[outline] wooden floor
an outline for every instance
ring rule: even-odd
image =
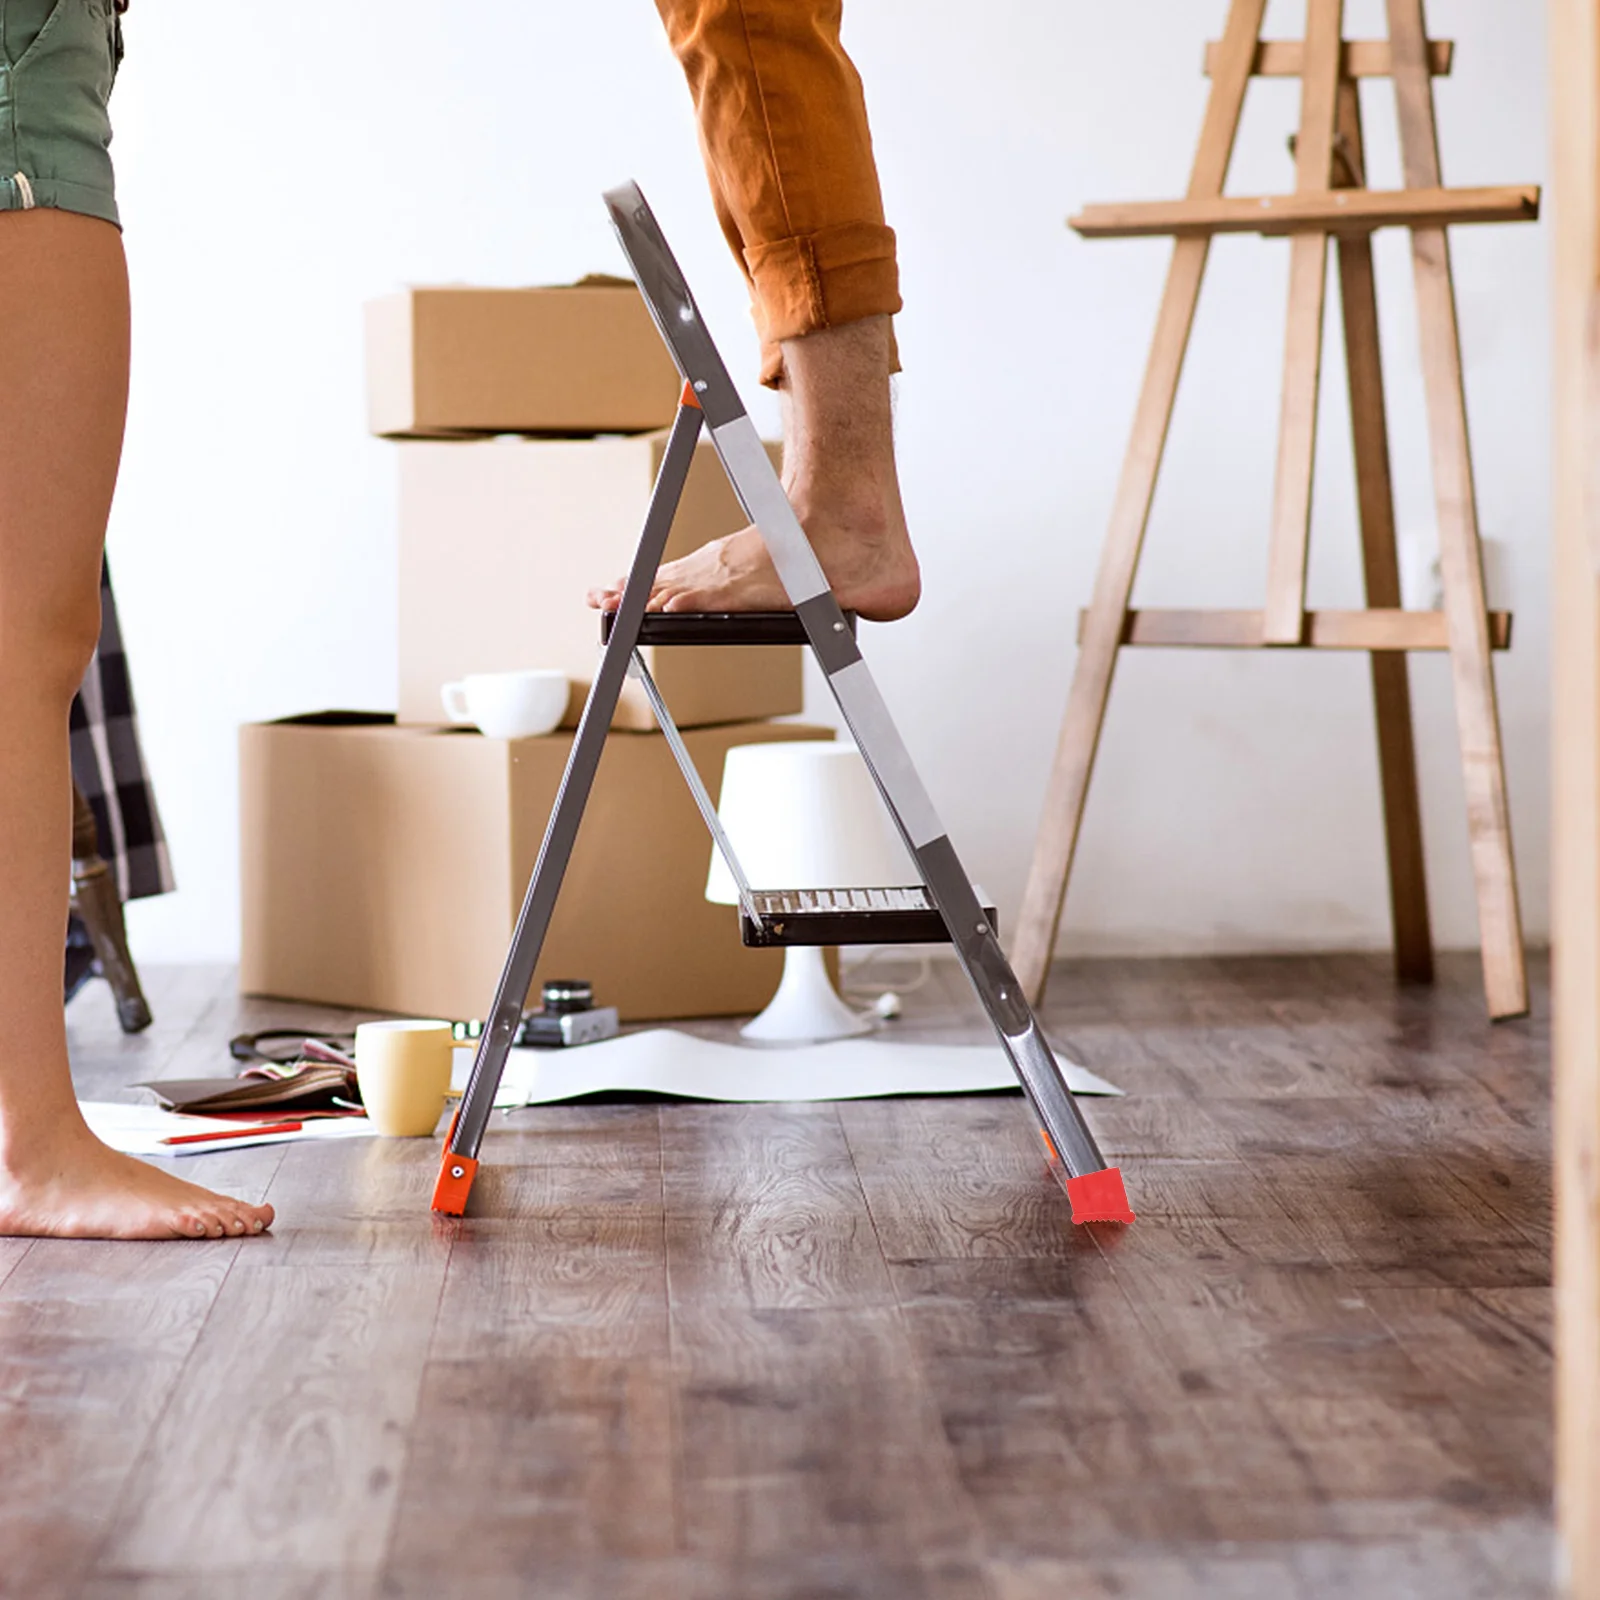
[[[1047,1021],[1070,1050],[1130,1092],[1089,1112],[1141,1215],[1133,1229],[1073,1230],[1015,1097],[747,1108],[641,1103],[524,1112],[496,1121],[469,1220],[429,1218],[437,1146],[418,1141],[282,1147],[197,1158],[183,1170],[279,1207],[275,1234],[242,1242],[143,1246],[0,1242],[0,1591],[7,1595],[252,1600],[468,1596],[675,1600],[1018,1600],[1546,1595],[1551,1556],[1547,1003],[1531,1021],[1488,1027],[1471,961],[1448,959],[1437,990],[1395,993],[1381,960],[1344,959],[1068,964],[1055,977]],[[223,1042],[242,1022],[314,1024],[327,1014],[237,1001],[225,971],[185,969],[150,974],[157,1025],[135,1042],[117,1036],[103,990],[75,1001],[71,1019],[82,1094],[105,1099],[140,1078],[224,1070]],[[907,1029],[950,1040],[981,1038],[975,1013],[942,974],[912,1005]]]

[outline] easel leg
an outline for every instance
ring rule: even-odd
[[[1501,737],[1496,698],[1448,244],[1442,228],[1413,232],[1413,251],[1432,448],[1442,578],[1465,785],[1471,855],[1476,882],[1486,997],[1490,1014],[1495,1020],[1521,1015],[1528,1010],[1528,993]]]
[[[1206,239],[1181,239],[1176,242],[1136,416],[1094,592],[1086,618],[1019,919],[1012,959],[1016,975],[1033,1004],[1040,1002],[1045,987],[1144,536],[1208,254]]]
[[[1372,250],[1369,235],[1341,238],[1337,251],[1367,604],[1371,608],[1399,608],[1401,600]],[[1371,665],[1383,809],[1387,846],[1396,976],[1402,982],[1432,982],[1433,960],[1407,663],[1404,653],[1373,653]],[[1338,122],[1349,167],[1358,183],[1365,169],[1358,90],[1354,80],[1344,79],[1340,84]]]
[[[1449,245],[1443,228],[1412,229],[1412,248],[1422,359],[1430,429],[1442,577],[1466,793],[1470,846],[1476,882],[1486,995],[1490,1015],[1497,1019],[1522,1015],[1529,1005],[1500,728],[1496,701]],[[1405,182],[1409,188],[1438,186],[1440,171],[1422,0],[1386,0]]]
[[[1014,971],[1031,1003],[1038,1004],[1044,992],[1135,576],[1209,250],[1207,239],[1178,239],[1174,249],[1131,436],[1055,755],[1013,949]],[[1232,0],[1189,187],[1192,197],[1221,194],[1257,50],[1267,0]]]
[[[1327,235],[1301,232],[1290,241],[1290,273],[1279,440],[1263,623],[1264,644],[1296,647],[1303,642],[1308,551],[1320,388],[1327,268]],[[1308,0],[1302,81],[1302,110],[1296,149],[1296,191],[1322,191],[1329,185],[1341,58],[1342,0]]]

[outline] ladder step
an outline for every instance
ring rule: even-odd
[[[752,897],[762,921],[758,929],[741,909],[741,934],[744,945],[753,947],[936,943],[949,941],[944,922],[922,885],[903,887],[836,889],[756,890]],[[983,907],[991,929],[997,929],[997,912],[987,904]]]
[[[758,646],[803,645],[809,643],[802,622],[793,610],[736,613],[646,612],[637,642],[641,646]],[[602,644],[609,643],[616,612],[602,612],[601,625]],[[857,616],[852,611],[843,613],[852,635],[856,634]]]

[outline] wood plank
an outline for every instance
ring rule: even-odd
[[[1392,609],[1402,605],[1374,267],[1370,237],[1342,236],[1336,243],[1366,603],[1369,608]],[[1407,662],[1401,654],[1373,654],[1371,666],[1396,972],[1399,982],[1432,982],[1433,955]],[[1340,82],[1337,125],[1352,181],[1363,182],[1366,162],[1359,93],[1354,79]]]
[[[626,1564],[663,1562],[676,1553],[671,1380],[665,1361],[655,1358],[573,1356],[558,1348],[531,1359],[525,1354],[430,1363],[416,1413],[400,1500],[382,1573],[382,1594],[413,1596],[538,1594],[599,1597],[629,1588],[606,1587]]]
[[[32,1592],[117,1600],[543,1594],[598,1600],[1023,1599],[1039,1593],[1226,1596],[1533,1597],[1548,1566],[1548,1280],[1544,1023],[1486,1027],[1472,958],[1442,956],[1435,989],[1394,991],[1382,957],[1063,962],[1041,1021],[1139,1094],[1088,1108],[1106,1148],[1126,1158],[1141,1220],[1133,1230],[1072,1230],[1041,1166],[1017,1096],[865,1102],[843,1107],[574,1105],[495,1120],[495,1209],[433,1228],[422,1218],[436,1152],[431,1140],[289,1147],[271,1194],[291,1220],[277,1238],[205,1246],[34,1246],[0,1290],[0,1427],[53,1442],[37,1462],[13,1461],[6,1517],[37,1549],[0,1556]],[[908,1006],[917,1038],[964,1036],[972,1003],[938,976]],[[216,1299],[172,1286],[159,1269],[214,1249],[237,1261]],[[443,1273],[444,1290],[420,1375],[402,1327],[427,1323],[415,1296]],[[163,1356],[174,1375],[155,1437],[137,1375]],[[20,1313],[5,1306],[40,1249],[73,1267],[33,1281]],[[208,1302],[215,1308],[198,1343],[180,1336]],[[236,1017],[208,1010],[213,1045]]]
[[[334,1568],[315,1568],[277,1564],[264,1564],[191,1575],[163,1573],[109,1573],[97,1577],[75,1592],[72,1600],[216,1600],[223,1595],[229,1600],[373,1600],[375,1580],[373,1574]]]
[[[916,1098],[840,1104],[839,1111],[861,1179],[880,1247],[888,1261],[946,1257],[1088,1257],[1094,1246],[1083,1230],[1072,1228],[1061,1192],[1050,1179],[1020,1097],[994,1096],[950,1102]]]
[[[1300,646],[1306,648],[1382,652],[1441,651],[1449,649],[1448,616],[1442,612],[1410,612],[1397,609],[1378,608],[1366,610],[1315,610],[1306,612]],[[1139,608],[1126,611],[1120,644],[1139,647],[1255,649],[1263,646],[1263,611],[1256,609]],[[1490,648],[1500,650],[1510,648],[1513,616],[1506,612],[1488,613]],[[1079,612],[1079,638],[1086,636],[1089,611]]]
[[[87,1571],[123,1492],[135,1479],[145,1444],[173,1393],[229,1270],[241,1250],[261,1240],[158,1243],[38,1241],[0,1287],[0,1428],[6,1443],[6,1491],[0,1501],[0,1584],[17,1596],[71,1593]]]
[[[1415,1538],[1420,1516],[1436,1527],[1466,1529],[1487,1520],[1536,1515],[1543,1497],[1535,1475],[1526,1473],[1527,1446],[1508,1452],[1490,1429],[1464,1421],[1448,1404],[1438,1400],[1304,1396],[1267,1396],[1262,1405],[1297,1457],[1305,1463],[1318,1494],[1333,1507],[1338,1530],[1348,1540]]]
[[[1402,1342],[1418,1372],[1465,1416],[1491,1416],[1507,1411],[1538,1417],[1547,1412],[1553,1369],[1551,1293],[1541,1288],[1462,1288],[1396,1287],[1364,1290],[1362,1302]],[[1536,1486],[1549,1492],[1552,1461],[1549,1451],[1541,1450],[1523,1464]]]
[[[667,1256],[671,1263],[674,1294],[702,1301],[725,1301],[752,1309],[893,1305],[893,1290],[836,1105],[814,1106],[685,1107],[670,1119],[663,1138],[662,1185]]]
[[[1554,435],[1552,900],[1554,989],[1557,1372],[1557,1504],[1563,1553],[1573,1600],[1600,1600],[1600,829],[1600,559],[1600,484],[1596,480],[1600,426],[1600,6],[1594,0],[1556,0],[1549,10],[1554,185],[1557,195],[1552,346],[1555,375]]]
[[[866,1560],[890,1569],[913,1568],[930,1560],[968,1562],[977,1555],[975,1518],[958,1481],[947,1439],[930,1401],[899,1314],[894,1308],[747,1311],[726,1302],[679,1299],[674,1287],[673,1308],[682,1546],[687,1553],[716,1561],[731,1595],[750,1593],[740,1575],[791,1562],[816,1584],[829,1559]]]
[[[1295,1492],[1306,1473],[1283,1448],[1256,1402],[1196,1397],[1121,1286],[1120,1243],[1094,1273],[1081,1262],[999,1260],[909,1263],[896,1270],[909,1320],[967,1492],[977,1505],[990,1547],[1013,1557],[1082,1558],[1198,1541],[1304,1536],[1332,1531],[1325,1510]],[[1103,1373],[1114,1348],[1118,1381],[1107,1386]],[[1217,1461],[1228,1461],[1226,1492],[1220,1492]]]
[[[1326,279],[1327,234],[1318,232],[1297,233],[1291,241],[1288,302],[1278,448],[1269,535],[1263,643],[1297,645],[1302,635],[1320,388]],[[1343,16],[1343,0],[1308,0],[1300,122],[1296,145],[1296,191],[1325,194],[1331,183]]]
[[[1152,237],[1209,238],[1219,234],[1257,233],[1269,236],[1310,232],[1367,233],[1383,227],[1441,228],[1451,225],[1537,221],[1540,213],[1540,188],[1534,185],[1447,188],[1420,183],[1398,190],[1349,190],[1242,197],[1100,203],[1087,205],[1068,222],[1084,239]]]
[[[1011,954],[1012,967],[1030,1000],[1036,1004],[1044,992],[1108,701],[1123,624],[1137,570],[1209,250],[1206,237],[1175,244],[1090,607],[1091,620],[1082,639],[1052,767]],[[1220,196],[1230,161],[1266,0],[1232,0],[1188,191],[1191,201]]]
[[[377,1567],[388,1541],[446,1265],[446,1250],[416,1251],[414,1223],[385,1255],[358,1268],[338,1249],[320,1263],[312,1250],[251,1250],[228,1277],[107,1541],[103,1562],[114,1570],[198,1574],[254,1563],[322,1564],[366,1572]],[[249,1382],[241,1384],[241,1352],[251,1352]]]
[[[1345,40],[1342,47],[1341,76],[1350,79],[1391,76],[1391,55],[1388,40]],[[1258,45],[1252,68],[1252,75],[1266,77],[1301,77],[1304,49],[1302,40],[1262,40]],[[1454,42],[1446,40],[1431,40],[1428,47],[1430,68],[1435,76],[1449,75],[1453,66]],[[1206,44],[1203,70],[1208,77],[1214,74],[1220,44],[1213,41]]]
[[[1526,1013],[1528,992],[1499,719],[1494,682],[1455,299],[1447,234],[1443,227],[1417,227],[1411,235],[1446,613],[1451,637],[1451,657],[1488,1010],[1495,1019]],[[1405,182],[1420,189],[1440,183],[1440,170],[1421,0],[1387,0]]]
[[[1120,1556],[1072,1561],[1039,1559],[992,1562],[985,1568],[999,1600],[1150,1600],[1290,1600],[1314,1600],[1310,1593],[1301,1587],[1289,1558],[1242,1552],[1228,1555],[1152,1556]]]

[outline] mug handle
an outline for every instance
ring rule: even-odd
[[[458,681],[444,684],[441,689],[441,699],[448,719],[454,724],[468,724],[473,721],[467,705],[464,684]]]

